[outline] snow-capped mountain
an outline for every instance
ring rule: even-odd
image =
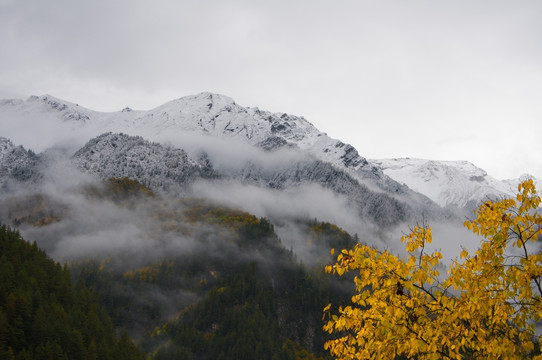
[[[405,184],[412,189],[425,195],[443,207],[450,206],[471,210],[484,200],[513,196],[517,189],[518,180],[500,181],[490,176],[484,171],[468,161],[441,161],[407,158],[395,159],[371,160],[383,168],[384,173],[399,182]]]
[[[382,192],[420,212],[427,210],[436,211],[431,200],[444,207],[472,207],[488,197],[508,196],[514,192],[516,182],[500,182],[490,177],[482,170],[467,162],[448,162],[416,159],[368,160],[361,156],[354,147],[329,137],[303,118],[282,113],[275,113],[238,105],[234,100],[226,96],[206,92],[174,100],[147,111],[138,111],[127,108],[117,112],[98,112],[48,95],[31,97],[26,100],[0,100],[0,122],[4,130],[2,135],[8,137],[16,143],[39,152],[58,143],[71,145],[74,152],[81,148],[75,157],[78,167],[91,172],[105,171],[112,162],[111,153],[117,162],[126,161],[126,167],[117,167],[109,176],[139,172],[147,177],[163,172],[163,167],[147,145],[140,147],[142,139],[163,143],[174,144],[175,152],[186,148],[179,139],[189,136],[218,139],[226,143],[241,142],[249,146],[244,152],[275,152],[289,149],[307,156],[303,161],[291,160],[288,166],[282,165],[268,170],[265,165],[249,162],[228,172],[221,168],[222,176],[277,188],[304,180],[322,184],[331,179],[332,170],[342,172],[373,191]],[[121,133],[144,137],[112,152],[111,145],[102,145],[107,137],[98,138],[81,149],[89,140],[109,132]],[[173,155],[178,163],[186,164],[202,177],[210,175],[211,168],[191,159],[185,152]],[[345,195],[351,187],[329,181],[328,188]],[[150,179],[141,179],[151,186]],[[358,195],[346,194],[355,200]],[[178,174],[179,179],[170,181],[176,181],[186,176]],[[182,174],[193,173],[184,169]],[[145,161],[137,158],[142,155]]]
[[[82,148],[77,151],[73,157],[73,161],[78,168],[86,172],[97,175],[101,179],[129,177],[137,180],[156,191],[172,192],[180,192],[182,187],[198,178],[216,178],[216,173],[204,159],[197,161],[191,158],[182,150],[147,141],[142,138],[120,134],[105,133],[91,140]]]
[[[428,202],[422,205],[419,198],[412,202],[406,201],[406,196],[400,197],[385,192],[373,191],[347,172],[321,160],[309,159],[286,163],[271,169],[249,164],[240,172],[233,174],[235,178],[246,183],[282,190],[309,184],[316,184],[348,199],[348,203],[359,212],[359,217],[379,226],[392,226],[410,219],[425,210],[431,209],[435,218],[442,215],[437,206]]]
[[[175,100],[148,111],[135,111],[128,108],[121,111],[108,113],[92,111],[81,106],[46,95],[40,97],[32,96],[25,101],[19,100],[5,100],[0,102],[0,123],[17,123],[15,130],[10,135],[11,125],[5,135],[16,142],[39,151],[55,144],[60,140],[73,143],[78,141],[77,146],[82,146],[88,139],[106,132],[119,132],[141,136],[152,141],[174,140],[178,136],[188,133],[211,136],[217,138],[239,140],[265,150],[275,150],[286,147],[294,147],[317,158],[347,171],[353,176],[362,181],[391,192],[403,192],[408,190],[383,174],[381,169],[360,156],[355,148],[338,140],[331,138],[317,129],[309,122],[303,118],[283,113],[275,113],[240,106],[231,98],[221,95],[205,92]],[[20,128],[31,125],[36,131],[32,132],[24,131]],[[43,144],[41,148],[36,148],[36,144]],[[40,119],[36,126],[36,118]]]
[[[39,158],[33,151],[24,149],[22,146],[15,146],[10,140],[0,136],[0,185],[4,186],[8,180],[21,181],[25,181],[37,178],[37,167],[39,163]]]
[[[315,185],[332,192],[337,197],[342,197],[345,204],[359,220],[383,227],[394,226],[404,221],[408,221],[425,210],[431,209],[432,214],[437,218],[442,215],[440,209],[429,201],[410,201],[382,191],[373,191],[342,169],[312,157],[293,157],[269,166],[269,162],[248,161],[240,168],[226,168],[222,166],[220,171],[216,171],[204,153],[197,161],[188,155],[184,150],[170,146],[148,141],[141,137],[115,133],[105,133],[90,140],[72,155],[64,154],[60,157],[82,171],[101,179],[128,177],[137,180],[158,193],[177,196],[190,193],[191,185],[198,180],[224,180],[265,189],[294,191]],[[41,171],[54,164],[57,157],[54,148],[37,155],[21,146],[15,146],[10,140],[2,138],[2,158],[0,158],[0,169],[4,169],[3,184],[8,181],[23,182],[31,177],[37,179],[41,178]],[[46,178],[50,178],[50,172]]]

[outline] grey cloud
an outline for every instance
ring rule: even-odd
[[[137,1],[47,2],[31,1],[4,1],[0,6],[0,32],[4,35],[0,55],[0,94],[40,94],[47,93],[100,110],[117,110],[127,106],[146,109],[180,96],[206,90],[227,94],[243,104],[305,116],[322,130],[353,145],[366,157],[374,158],[406,156],[455,160],[468,158],[499,178],[519,176],[514,156],[499,151],[500,146],[484,138],[495,139],[512,126],[533,129],[532,134],[540,133],[540,99],[542,79],[541,2],[534,0],[513,3],[508,1],[400,2],[345,1],[340,3],[316,1],[257,3],[250,1],[219,2]],[[527,139],[509,139],[510,147],[519,146],[523,157],[536,152],[534,135],[526,135]],[[530,159],[522,164],[523,172],[540,172],[540,160]],[[445,139],[460,139],[466,133],[474,134],[473,139],[462,143],[462,147],[445,143]],[[428,142],[412,141],[413,136]],[[512,169],[505,171],[502,162]]]
[[[312,219],[316,218],[321,221],[327,221],[338,225],[351,233],[363,233],[372,227],[359,219],[358,211],[350,206],[346,196],[336,194],[329,190],[315,184],[308,184],[283,190],[276,190],[250,185],[244,185],[226,180],[221,182],[199,182],[194,184],[192,190],[195,195],[202,196],[235,207],[239,207],[260,217],[266,217],[280,221],[286,219]]]

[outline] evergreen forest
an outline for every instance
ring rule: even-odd
[[[188,236],[196,240],[193,246],[155,256],[135,258],[130,252],[77,258],[61,264],[52,260],[36,243],[26,242],[17,231],[2,224],[0,250],[0,359],[329,359],[322,345],[330,338],[322,329],[322,310],[328,303],[347,304],[354,291],[351,278],[326,276],[323,265],[331,262],[330,248],[352,248],[358,240],[333,224],[304,219],[296,220],[304,241],[317,251],[312,262],[306,265],[282,244],[270,220],[201,199],[165,200],[136,181],[123,178],[107,180],[101,184],[86,188],[84,192],[89,201],[108,202],[122,210],[144,206],[152,219],[154,232],[148,237],[169,235]],[[38,202],[25,199],[19,207],[18,224],[38,228],[62,221],[70,210],[51,203],[41,196]]]

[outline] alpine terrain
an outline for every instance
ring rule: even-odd
[[[257,359],[324,358],[323,344],[329,337],[322,331],[321,310],[327,303],[347,304],[353,293],[351,278],[332,279],[324,273],[324,265],[332,261],[329,250],[349,248],[360,242],[401,253],[400,236],[413,224],[427,222],[448,234],[438,246],[448,248],[450,260],[461,249],[455,235],[461,231],[464,213],[488,198],[510,196],[519,180],[499,181],[465,160],[456,162],[414,159],[367,160],[354,148],[319,131],[303,117],[240,106],[230,97],[206,92],[177,99],[147,111],[127,109],[109,113],[95,111],[48,95],[0,101],[0,220],[2,224],[0,247],[0,357],[9,359],[44,358],[113,358],[124,352],[134,358],[165,359]],[[42,275],[55,268],[60,280],[41,286]],[[56,313],[54,329],[41,326],[48,313]]]

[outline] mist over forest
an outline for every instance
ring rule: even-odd
[[[467,209],[442,206],[385,175],[381,168],[361,157],[354,148],[317,131],[304,119],[240,108],[234,117],[236,103],[213,94],[202,94],[184,101],[206,111],[190,120],[201,125],[216,101],[227,105],[206,121],[213,126],[204,131],[167,131],[140,121],[171,121],[168,111],[140,115],[118,114],[119,121],[108,125],[114,114],[98,114],[46,97],[16,104],[0,117],[14,116],[21,122],[6,131],[17,136],[0,139],[0,222],[20,232],[21,238],[36,246],[68,272],[73,285],[90,292],[121,342],[151,359],[267,358],[327,358],[322,344],[330,337],[322,329],[322,310],[328,303],[348,305],[354,292],[352,276],[339,277],[324,273],[324,267],[334,261],[330,250],[352,249],[356,244],[364,244],[402,256],[407,254],[400,240],[414,225],[429,224],[434,228],[435,240],[426,250],[442,250],[445,265],[456,259],[463,248],[474,249],[478,243],[462,226]],[[11,329],[24,333],[29,344],[10,349],[14,355],[59,353],[67,339],[49,340],[35,337],[37,323]],[[27,112],[14,111],[22,106],[47,107],[40,120],[52,124],[34,144],[16,131],[20,125],[36,122]],[[113,342],[95,350],[97,340],[83,334],[80,347],[72,353],[97,352],[106,358],[119,349]],[[40,295],[30,302],[26,293],[12,293],[27,313],[28,320],[40,311]],[[249,113],[262,119],[259,126],[238,118]],[[223,115],[224,134],[212,134]],[[192,126],[187,119],[174,126]],[[7,288],[0,296],[11,296]]]
[[[221,360],[442,359],[542,359],[542,245],[541,183],[542,81],[542,1],[313,1],[292,2],[80,1],[0,1],[0,340],[0,360]]]

